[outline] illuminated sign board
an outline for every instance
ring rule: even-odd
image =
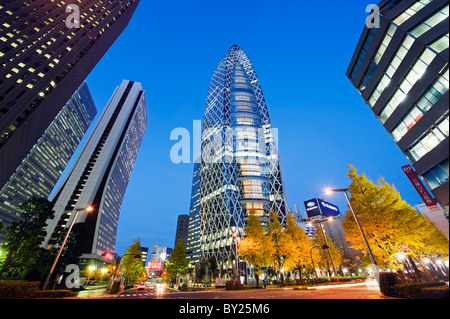
[[[318,198],[315,198],[304,202],[305,207],[307,216],[309,219],[315,217],[319,216],[330,217],[335,217],[340,215],[340,212],[338,207],[337,206],[330,203],[324,201]]]
[[[163,263],[159,262],[150,261],[148,264],[148,268],[151,270],[161,270],[162,264]]]

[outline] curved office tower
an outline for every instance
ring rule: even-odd
[[[119,215],[126,190],[148,123],[145,94],[140,83],[124,80],[116,90],[100,116],[98,121],[68,174],[50,201],[54,204],[55,218],[48,221],[47,236],[45,240],[45,246],[50,247],[57,244],[58,237],[63,230],[70,225],[75,215],[75,211],[91,206],[95,209],[88,214],[82,210],[75,223],[85,223],[90,232],[87,239],[87,244],[81,257],[81,264],[88,261],[94,264],[102,265],[104,260],[102,254],[106,252],[114,252]]]
[[[264,225],[267,224],[270,211],[275,210],[283,223],[287,210],[283,178],[279,161],[274,131],[271,124],[267,107],[258,79],[251,63],[244,51],[235,44],[217,67],[212,77],[207,98],[202,135],[202,155],[200,173],[200,245],[202,259],[216,258],[220,269],[229,270],[235,267],[236,253],[233,232],[238,232],[241,239],[244,235],[245,221],[250,210],[254,210]]]

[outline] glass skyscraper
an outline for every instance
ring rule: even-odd
[[[244,235],[245,222],[250,210],[254,210],[264,225],[268,222],[269,212],[274,209],[283,223],[287,213],[287,204],[282,173],[279,160],[275,133],[272,127],[266,103],[257,77],[249,58],[239,46],[234,45],[215,69],[209,87],[203,124],[201,157],[199,189],[199,238],[200,254],[202,259],[216,258],[220,268],[225,271],[235,267],[236,253],[235,244],[232,234],[236,231],[242,239]],[[192,205],[191,212],[195,214],[195,206]],[[196,194],[193,190],[193,201]],[[194,189],[196,180],[194,177]]]
[[[87,84],[83,83],[63,108],[14,173],[0,191],[0,219],[6,225],[20,219],[20,214],[17,210],[17,206],[34,197],[39,198],[47,198],[51,193],[58,180],[92,122],[97,112],[96,108]],[[6,239],[0,236],[0,242]]]
[[[392,1],[384,0],[378,3],[380,23],[378,27],[365,27],[346,74],[349,79],[413,166],[416,172],[428,186],[438,202],[448,211],[449,207],[449,32],[449,0],[408,0]]]
[[[87,245],[84,249],[83,259],[101,263],[106,260],[101,255],[106,252],[115,252],[115,243],[119,216],[123,199],[148,123],[145,94],[140,83],[124,80],[114,93],[101,115],[71,169],[51,199],[54,206],[55,218],[48,221],[47,234],[44,243],[45,248],[54,245],[59,235],[72,221],[75,209],[81,209],[91,206],[95,209],[88,214],[84,211],[80,213],[76,223],[85,223],[90,232]]]

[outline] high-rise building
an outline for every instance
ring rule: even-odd
[[[85,81],[64,106],[60,112],[28,154],[0,191],[0,220],[6,225],[19,220],[21,216],[17,209],[18,205],[32,198],[48,198],[69,161],[74,153],[97,113],[95,105],[86,82]],[[5,241],[4,237],[0,236],[0,242]]]
[[[412,164],[418,175],[424,180],[439,203],[448,211],[449,207],[449,75],[449,0],[383,0],[376,6],[379,13],[372,16],[375,20],[366,24],[346,74],[374,113]]]
[[[200,248],[200,173],[201,163],[194,163],[194,169],[192,187],[188,228],[186,248],[187,259],[189,263],[194,264],[199,262],[201,257]]]
[[[8,1],[0,0],[0,56],[1,60],[0,81],[0,189],[4,186],[36,143],[63,107],[128,24],[140,0],[117,0],[67,1],[57,0],[53,1],[37,0],[33,1],[23,0]],[[79,9],[79,20],[76,15]]]
[[[142,257],[142,262],[144,267],[146,267],[147,263],[148,255],[149,248],[147,247],[141,247]]]
[[[184,214],[178,216],[176,232],[174,247],[180,238],[183,242],[184,247],[186,247],[187,241],[187,234],[189,222],[189,215],[184,215]]]
[[[216,258],[219,267],[226,272],[235,267],[236,253],[233,233],[239,233],[239,237],[243,238],[246,219],[251,209],[256,212],[264,226],[268,223],[270,211],[274,210],[283,223],[287,213],[287,205],[283,179],[276,142],[276,136],[270,120],[266,103],[255,71],[245,52],[239,46],[234,45],[215,69],[209,87],[203,124],[200,175],[200,244],[201,258],[205,259]]]
[[[166,263],[170,256],[173,250],[172,248],[164,247],[157,245],[152,247],[152,250],[150,256],[150,260],[148,264],[148,271],[150,276],[161,276],[162,273],[165,268]]]
[[[148,122],[145,96],[140,83],[124,80],[112,96],[70,170],[51,200],[54,205],[55,218],[48,222],[47,235],[44,242],[46,247],[54,245],[61,231],[71,223],[75,210],[81,209],[91,206],[95,209],[91,212],[81,211],[75,223],[85,223],[90,231],[88,243],[81,259],[103,261],[102,254],[106,252],[114,252],[119,215],[123,198],[131,175]]]

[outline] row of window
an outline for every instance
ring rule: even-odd
[[[449,182],[449,161],[448,159],[433,168],[425,174],[424,173],[423,177],[427,183],[431,190],[432,190],[445,183]]]
[[[389,85],[390,81],[398,67],[401,63],[417,37],[418,38],[430,29],[449,17],[449,5],[447,5],[424,22],[416,27],[409,33],[406,36],[387,69],[386,69],[385,73],[372,94],[367,103],[372,107],[374,106],[385,89]],[[448,48],[448,35],[447,34],[429,46],[434,52],[439,53]]]
[[[449,115],[447,114],[443,120],[439,122],[427,131],[427,133],[414,144],[411,148],[406,151],[406,154],[412,163],[415,163],[441,143],[444,140],[449,136]]]
[[[433,1],[431,0],[420,0],[416,2],[411,6],[407,9],[395,19],[393,21],[395,28],[391,28],[387,31],[391,38],[397,27],[401,25],[421,10],[427,5]],[[375,34],[378,28],[372,28],[369,32],[363,46],[361,50],[354,68],[351,74],[351,79],[354,80],[369,48]],[[377,55],[374,59],[375,59],[374,63],[378,64],[379,61],[384,53],[383,48],[379,48]],[[386,48],[389,43],[390,39],[384,38],[383,42]],[[366,81],[366,85],[369,80]]]
[[[392,132],[393,139],[397,142],[413,127],[423,116],[431,107],[435,105],[438,100],[448,91],[449,87],[449,69],[447,68],[444,74],[440,75],[436,81],[428,88],[422,96],[394,129]]]
[[[385,123],[392,114],[406,97],[412,88],[423,75],[428,67],[434,59],[436,57],[436,53],[427,48],[426,48],[419,58],[400,83],[398,87],[394,92],[392,98],[388,102],[380,114],[380,119],[382,123]]]

